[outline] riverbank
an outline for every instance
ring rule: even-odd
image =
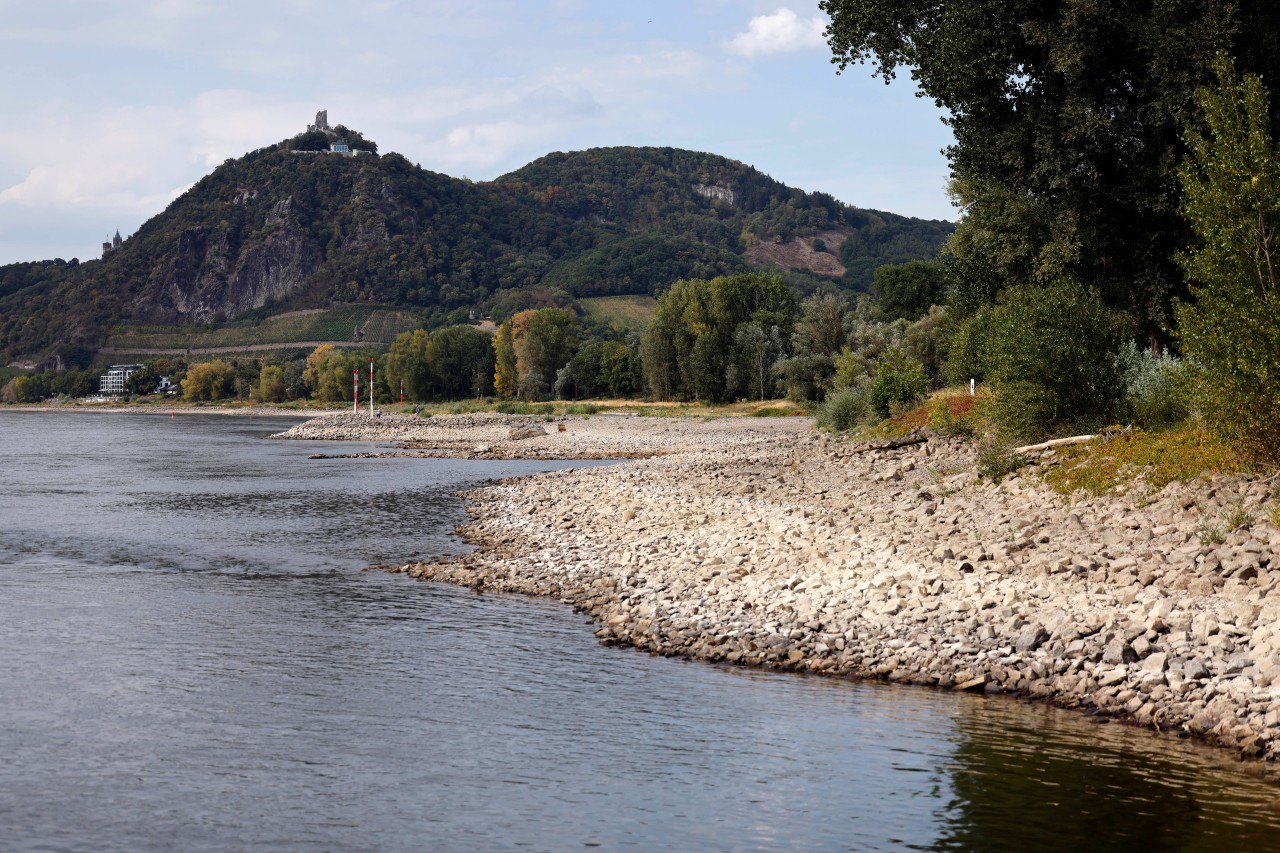
[[[332,414],[323,410],[276,407],[268,405],[246,406],[198,406],[188,405],[91,403],[87,404],[9,404],[0,406],[0,412],[117,413],[164,415],[222,415],[248,417],[291,417],[309,419]]]
[[[553,473],[485,487],[467,494],[473,519],[459,531],[479,548],[457,559],[395,567],[412,577],[562,599],[595,618],[600,639],[666,655],[1032,697],[1166,731],[1181,732],[1270,761],[1280,756],[1280,560],[1280,532],[1268,521],[1269,485],[1231,477],[1169,486],[1159,492],[1068,501],[1041,484],[1036,472],[1055,458],[1052,451],[998,485],[977,480],[971,446],[941,437],[898,449],[869,450],[816,433],[801,419],[694,421],[596,416],[531,439],[493,439],[489,453],[571,451],[574,457],[621,450],[662,454],[609,466]],[[432,418],[417,438],[444,454],[474,426]],[[389,434],[323,418],[295,428],[319,436],[388,440]],[[1227,518],[1252,520],[1249,527],[1211,536]],[[516,423],[486,424],[486,429],[512,431]]]

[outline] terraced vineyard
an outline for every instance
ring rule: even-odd
[[[180,353],[190,351],[259,351],[274,346],[318,342],[370,346],[388,346],[398,334],[421,326],[421,318],[412,312],[369,305],[350,305],[281,314],[259,322],[238,322],[212,327],[125,326],[112,330],[105,352],[154,353],[165,351]]]

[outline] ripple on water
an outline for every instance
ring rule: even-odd
[[[4,413],[0,433],[14,449],[10,489],[0,499],[0,753],[0,821],[11,849],[560,850],[588,845],[635,850],[1165,850],[1280,849],[1280,821],[1267,807],[1278,795],[1214,753],[1118,726],[1100,726],[1052,709],[942,692],[775,674],[681,662],[598,645],[584,620],[559,604],[483,595],[361,570],[370,561],[459,548],[448,531],[465,516],[451,492],[487,476],[505,476],[538,466],[415,459],[305,461],[314,446],[257,440],[279,427],[213,419],[168,422],[48,415],[16,424]],[[56,466],[45,465],[50,447],[62,448]]]

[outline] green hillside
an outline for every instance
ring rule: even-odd
[[[664,148],[607,148],[545,157],[491,183],[478,184],[422,169],[399,154],[340,157],[309,151],[306,135],[227,161],[150,220],[105,259],[82,262],[49,261],[0,267],[0,357],[36,361],[66,350],[185,347],[252,345],[308,340],[351,341],[354,328],[371,317],[342,316],[340,311],[387,309],[406,312],[427,327],[466,320],[472,313],[500,318],[522,308],[608,295],[653,295],[678,279],[740,272],[756,267],[746,256],[747,243],[791,240],[822,231],[844,240],[838,254],[847,271],[821,279],[844,288],[866,289],[875,265],[933,256],[952,226],[847,207],[827,195],[793,190],[745,165],[714,155]],[[308,326],[295,311],[337,311],[330,326]],[[282,313],[296,318],[267,322]]]

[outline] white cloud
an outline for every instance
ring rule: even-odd
[[[737,34],[725,44],[726,50],[749,58],[765,54],[800,51],[825,46],[824,32],[827,21],[821,16],[805,19],[801,18],[790,8],[782,8],[771,14],[754,17],[749,22],[747,31]]]

